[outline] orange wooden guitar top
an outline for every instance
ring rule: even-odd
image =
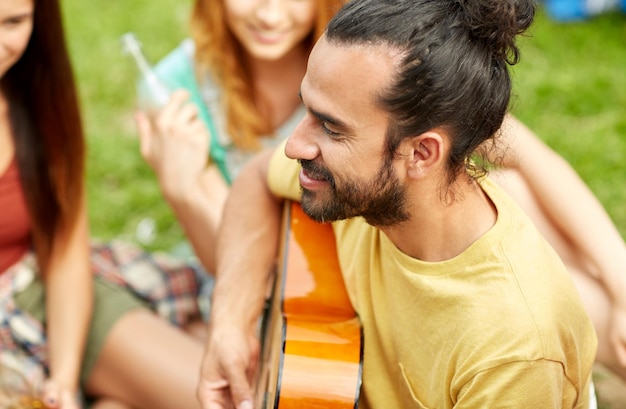
[[[287,205],[284,223],[284,242],[275,293],[281,299],[275,302],[272,314],[276,320],[270,326],[267,339],[273,349],[282,347],[280,351],[268,352],[265,359],[271,367],[267,384],[266,408],[293,409],[313,408],[340,409],[357,407],[361,382],[362,336],[360,323],[352,307],[345,289],[336,254],[335,239],[331,226],[314,222],[303,213],[298,203],[292,202]],[[277,320],[276,314],[283,318]]]

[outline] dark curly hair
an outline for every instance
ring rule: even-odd
[[[391,158],[403,138],[419,134],[438,127],[446,129],[452,137],[451,150],[447,165],[450,184],[464,169],[473,168],[472,175],[485,174],[484,161],[470,161],[484,141],[494,137],[501,125],[509,105],[511,90],[511,79],[507,67],[519,61],[519,50],[515,42],[515,37],[528,29],[534,18],[536,5],[531,0],[352,0],[329,23],[326,34],[327,41],[338,44],[386,44],[400,51],[403,57],[392,84],[382,94],[378,103],[392,114],[392,122],[387,137],[387,153]]]

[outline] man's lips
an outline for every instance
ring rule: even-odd
[[[304,188],[308,190],[312,190],[320,187],[328,183],[326,179],[322,176],[307,172],[303,167],[299,175],[299,179],[300,185]]]

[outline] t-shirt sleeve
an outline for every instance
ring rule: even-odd
[[[299,180],[300,165],[296,160],[290,159],[284,153],[286,141],[283,141],[276,149],[271,157],[268,172],[268,184],[270,189],[276,196],[288,199],[299,201],[301,194]]]

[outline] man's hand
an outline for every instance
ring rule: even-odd
[[[258,340],[252,333],[247,333],[234,326],[223,326],[216,328],[211,328],[207,345],[201,368],[201,375],[197,393],[203,409],[253,409],[254,383],[260,348]]]

